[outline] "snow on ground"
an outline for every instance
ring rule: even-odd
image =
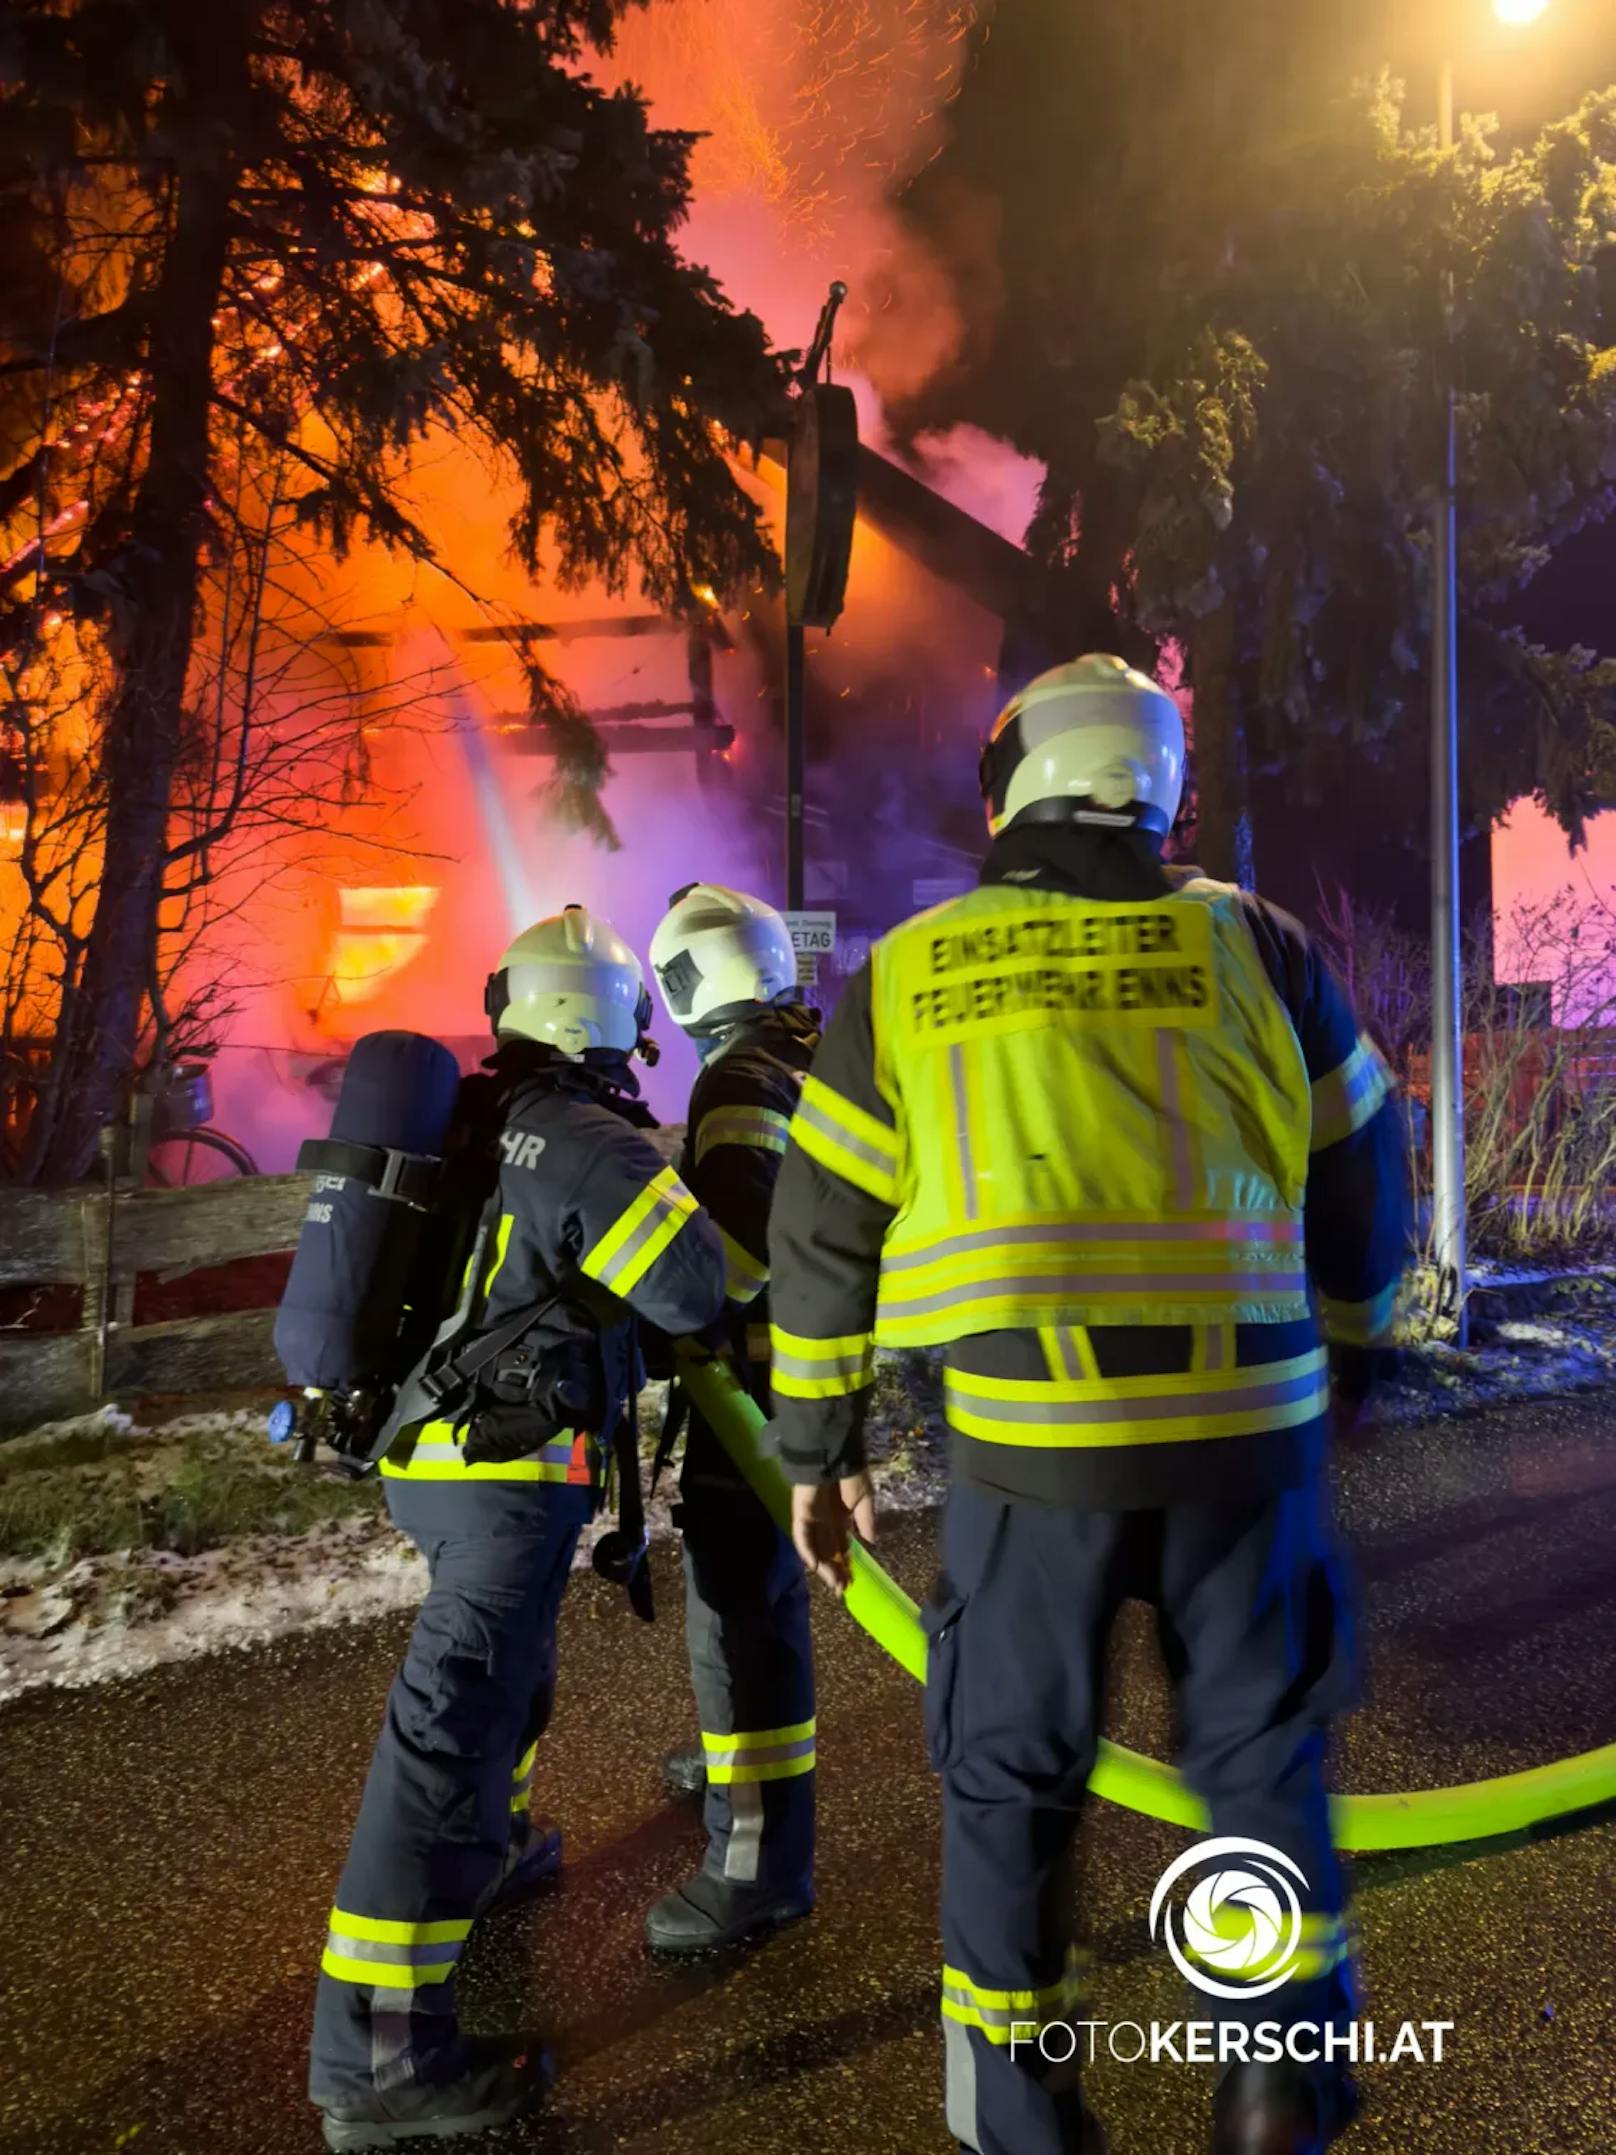
[[[1369,1419],[1375,1426],[1400,1426],[1442,1414],[1474,1412],[1490,1406],[1576,1393],[1609,1385],[1616,1377],[1616,1270],[1599,1266],[1571,1272],[1482,1265],[1474,1270],[1470,1303],[1471,1345],[1463,1352],[1444,1340],[1426,1340],[1402,1350],[1394,1375],[1375,1398]]]
[[[259,1643],[311,1626],[366,1618],[415,1605],[426,1590],[425,1564],[382,1514],[329,1524],[297,1537],[257,1535],[191,1556],[156,1549],[81,1558],[64,1569],[52,1569],[48,1560],[8,1560],[0,1571],[0,1702],[42,1685],[82,1686],[231,1646]]]
[[[250,1533],[189,1555],[150,1546],[66,1560],[50,1556],[0,1559],[0,1702],[43,1686],[92,1684],[227,1647],[264,1643],[301,1629],[410,1609],[425,1591],[425,1564],[375,1503],[299,1532]],[[1437,1341],[1408,1349],[1371,1408],[1371,1425],[1389,1427],[1608,1385],[1616,1378],[1616,1273],[1483,1272],[1473,1306],[1473,1347],[1464,1353]],[[938,1504],[946,1486],[938,1357],[882,1355],[871,1420],[876,1475],[886,1510],[909,1510]],[[234,1409],[184,1416],[147,1431],[116,1407],[27,1439],[30,1448],[107,1440],[132,1449],[136,1484],[150,1493],[186,1442],[225,1440],[256,1463],[264,1447],[261,1410]],[[653,1534],[672,1533],[673,1476],[665,1476],[648,1509]],[[647,1433],[660,1425],[661,1401],[653,1390],[644,1401]],[[577,1561],[590,1560],[587,1539]]]
[[[251,1533],[190,1555],[148,1546],[77,1557],[0,1557],[0,1704],[44,1686],[78,1687],[141,1673],[158,1665],[226,1648],[261,1644],[312,1626],[365,1619],[416,1607],[426,1590],[426,1567],[411,1543],[391,1526],[378,1495],[373,1506],[298,1533]],[[262,1410],[239,1408],[180,1416],[147,1430],[117,1407],[43,1428],[26,1438],[30,1452],[106,1439],[132,1444],[135,1480],[143,1488],[159,1482],[184,1439],[225,1439],[290,1476],[310,1472],[267,1450]],[[907,1377],[895,1370],[882,1373],[879,1443],[892,1457],[883,1471],[886,1503],[893,1511],[936,1503],[943,1489],[942,1452],[927,1441],[926,1423],[935,1401],[925,1370]],[[677,1467],[663,1476],[646,1509],[651,1535],[671,1538]],[[666,1388],[652,1386],[641,1400],[648,1449],[660,1425]],[[589,1564],[593,1533],[579,1547],[577,1567]],[[603,1514],[596,1533],[616,1525]]]

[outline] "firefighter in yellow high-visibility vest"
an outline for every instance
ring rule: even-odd
[[[943,1574],[928,1610],[927,1736],[944,1787],[943,1990],[950,2123],[961,2145],[985,2155],[1098,2155],[1105,2138],[1046,2023],[1082,2019],[1068,1929],[1073,1830],[1098,1743],[1104,1638],[1120,1598],[1152,1598],[1177,1696],[1185,1774],[1209,1806],[1213,1835],[1269,1849],[1300,1880],[1284,1981],[1214,1938],[1205,1969],[1242,1968],[1202,2005],[1220,2020],[1215,2155],[1315,2155],[1351,2121],[1355,2097],[1340,2067],[1266,2061],[1252,2040],[1258,2022],[1340,2029],[1352,2012],[1351,1954],[1322,1773],[1329,1723],[1353,1695],[1353,1653],[1321,1472],[1333,1414],[1350,1413],[1389,1325],[1408,1240],[1401,1139],[1385,1073],[1331,974],[1295,923],[1258,899],[1161,862],[1180,796],[1185,739],[1172,698],[1117,659],[1093,655],[1038,678],[1000,716],[981,764],[993,842],[979,887],[885,936],[839,1006],[803,1091],[771,1218],[774,1425],[804,1560],[834,1584],[845,1579],[849,1525],[870,1501],[860,1430],[876,1345],[943,1348],[952,1473]]]

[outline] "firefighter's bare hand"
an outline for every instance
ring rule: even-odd
[[[851,1577],[849,1538],[855,1531],[862,1541],[874,1543],[878,1534],[873,1488],[868,1475],[861,1473],[835,1481],[794,1487],[792,1495],[792,1541],[806,1569],[839,1596],[845,1594]]]

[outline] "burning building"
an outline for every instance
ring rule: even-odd
[[[517,925],[574,898],[605,910],[642,946],[669,890],[697,873],[734,879],[782,899],[781,630],[777,604],[764,590],[709,592],[698,616],[670,619],[640,592],[568,587],[554,559],[519,571],[506,551],[513,488],[469,440],[435,433],[414,446],[408,508],[430,549],[395,552],[360,542],[336,559],[286,524],[245,660],[266,736],[290,739],[246,829],[210,842],[163,925],[207,1011],[192,1037],[214,1044],[217,1116],[273,1167],[324,1114],[318,1087],[360,1030],[402,1023],[477,1043],[483,975]],[[792,0],[767,8],[671,3],[625,20],[617,52],[594,72],[647,87],[655,120],[704,131],[694,153],[695,206],[684,244],[785,345],[797,340],[832,269],[855,284],[840,359],[854,367],[868,436],[879,441],[882,390],[907,391],[948,354],[955,329],[946,282],[890,215],[890,194],[934,147],[936,116],[954,91],[975,9],[956,0],[873,0],[853,11]],[[894,915],[968,874],[979,834],[970,785],[974,736],[989,706],[1019,557],[1002,535],[1024,525],[1031,477],[1006,450],[932,445],[951,502],[872,457],[844,622],[808,652],[809,903],[837,906],[847,958]],[[611,761],[600,796],[617,844],[571,830],[553,812],[557,751],[567,740]],[[538,660],[595,732],[534,720],[526,661]],[[0,798],[71,784],[72,724],[62,771],[0,764]],[[280,346],[242,334],[252,376],[223,384],[234,394],[271,396]],[[765,456],[745,479],[777,534],[781,523],[780,471]],[[77,851],[77,906],[89,905],[102,870],[92,813]],[[0,926],[24,921],[26,866],[0,866]],[[354,182],[385,228],[396,177],[379,169]],[[190,694],[225,704],[242,679],[223,661]],[[212,593],[206,643],[229,654],[241,614],[220,621]],[[655,1084],[662,1103],[676,1103],[688,1072],[675,1056]],[[198,786],[230,784],[215,745],[202,745]],[[116,448],[117,411],[71,429]],[[274,267],[235,304],[281,291]],[[48,983],[36,995],[42,1027],[53,1022]]]
[[[730,881],[785,902],[784,608],[762,590],[723,606],[713,594],[697,622],[661,616],[639,599],[534,586],[501,557],[502,509],[449,452],[423,466],[420,507],[448,557],[464,566],[466,587],[408,574],[380,550],[359,549],[343,569],[345,624],[311,660],[352,703],[365,746],[366,784],[336,825],[262,873],[231,927],[235,1012],[215,1069],[218,1116],[268,1167],[284,1164],[324,1111],[318,1093],[357,1034],[386,1025],[428,1030],[454,1041],[467,1059],[483,1050],[482,983],[506,940],[530,920],[574,900],[601,910],[643,951],[670,891],[697,877]],[[973,879],[981,826],[973,779],[976,741],[995,705],[1005,622],[1016,606],[1024,563],[1018,548],[887,459],[866,451],[845,614],[832,634],[810,635],[806,674],[806,903],[838,914],[838,950],[821,985],[828,998],[885,925]],[[591,720],[611,763],[601,797],[616,843],[565,826],[552,811],[556,736],[527,706],[523,659],[534,654]],[[693,1071],[682,1039],[648,1083],[655,1105],[676,1113]],[[784,471],[764,456],[746,478],[779,535]]]

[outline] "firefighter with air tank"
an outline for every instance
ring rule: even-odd
[[[398,1431],[381,1464],[391,1516],[425,1554],[432,1580],[386,1709],[323,1950],[308,2081],[330,2150],[367,2149],[478,2132],[514,2114],[542,2092],[545,2064],[535,2045],[461,2035],[455,2014],[455,1970],[480,1913],[532,1889],[557,1869],[560,1836],[530,1823],[529,1788],[554,1689],[556,1619],[580,1534],[599,1506],[607,1451],[618,1456],[624,1519],[619,1556],[631,1595],[646,1592],[633,1403],[641,1377],[637,1319],[673,1334],[701,1333],[721,1317],[726,1297],[724,1247],[684,1183],[647,1141],[630,1057],[646,1052],[650,1004],[637,958],[605,922],[575,906],[518,937],[489,983],[488,1010],[497,1041],[486,1108],[490,1189],[457,1307],[404,1387],[391,1419]],[[382,1185],[357,1192],[356,1217],[386,1213]],[[329,1284],[342,1267],[320,1260],[309,1276]],[[364,1153],[351,1145],[335,1157],[345,1171]]]
[[[1329,1521],[1323,1467],[1332,1419],[1351,1415],[1390,1319],[1408,1239],[1401,1140],[1384,1070],[1329,971],[1296,923],[1259,899],[1161,860],[1181,794],[1184,730],[1171,697],[1117,659],[1093,655],[1039,677],[996,724],[980,768],[992,839],[980,886],[889,933],[844,995],[804,1086],[771,1217],[776,1447],[794,1488],[794,1535],[805,1562],[835,1585],[846,1581],[849,1530],[868,1501],[861,1430],[877,1345],[942,1348],[952,1467],[942,1576],[928,1609],[927,1737],[944,1796],[942,2003],[949,2121],[961,2146],[988,2155],[1098,2155],[1106,2140],[1071,2066],[1051,2066],[1026,2030],[1083,2017],[1068,1927],[1074,1832],[1098,1742],[1105,1635],[1124,1595],[1153,1600],[1178,1707],[1185,1774],[1210,1811],[1212,1833],[1273,1849],[1303,1877],[1298,1954],[1281,1989],[1207,2001],[1229,2030],[1232,2058],[1256,2020],[1341,2028],[1353,2011],[1351,1944],[1322,1771],[1330,1722],[1354,1694],[1352,1635]],[[1215,2155],[1315,2155],[1352,2121],[1356,2097],[1339,2067],[1237,2061],[1216,2087]]]

